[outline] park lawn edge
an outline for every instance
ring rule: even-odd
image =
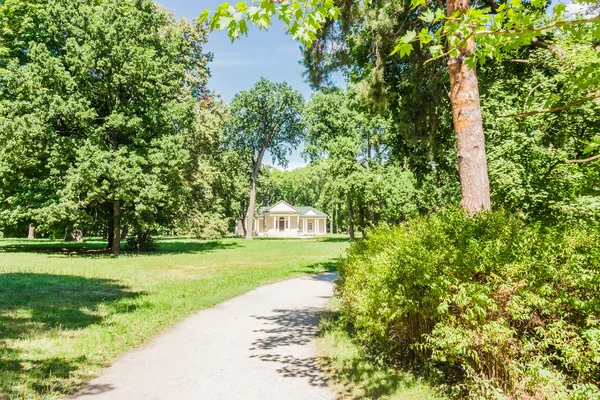
[[[27,334],[26,338],[18,338],[4,347],[0,346],[0,376],[0,399],[59,399],[81,391],[89,381],[99,376],[122,356],[147,344],[191,316],[260,287],[287,280],[334,270],[338,259],[331,253],[325,255],[321,254],[311,254],[302,259],[282,262],[276,261],[265,267],[251,266],[245,268],[229,267],[228,260],[224,261],[225,273],[203,278],[161,283],[155,291],[147,293],[141,292],[137,298],[122,298],[102,305],[108,309],[107,316],[100,322],[64,331]],[[137,264],[136,256],[132,254],[115,258],[101,257],[100,260],[111,260]],[[256,245],[260,243],[272,243],[279,248],[279,255],[284,254],[288,241],[254,241]],[[0,275],[21,273],[14,265],[0,270]],[[22,273],[47,273],[44,265],[33,270],[25,268]],[[32,253],[16,253],[21,256],[34,257],[43,262],[45,255]],[[50,270],[50,274],[68,278],[70,274],[65,271]],[[112,307],[131,307],[131,312],[113,312]],[[139,263],[148,262],[154,255],[140,255]],[[332,244],[328,247],[323,243],[324,248],[337,251],[343,246]],[[10,370],[10,362],[22,364],[20,370]],[[53,350],[43,348],[47,340],[52,341]],[[309,246],[320,245],[313,241],[301,241]],[[88,260],[69,256],[62,260]],[[224,257],[229,250],[224,250],[219,254]],[[3,303],[0,308],[8,306],[13,304]],[[251,257],[246,265],[253,264]],[[132,319],[131,313],[137,313]],[[194,256],[203,257],[202,253]],[[61,364],[70,365],[63,368]],[[17,353],[11,354],[11,349]],[[57,363],[58,358],[62,364]]]
[[[353,339],[340,319],[339,312],[340,306],[338,298],[332,297],[320,316],[319,332],[316,342],[317,354],[322,370],[328,380],[330,386],[336,393],[336,398],[369,400],[373,399],[400,400],[439,400],[444,398],[437,390],[422,379],[409,372],[396,370],[390,367],[377,364],[369,359]]]

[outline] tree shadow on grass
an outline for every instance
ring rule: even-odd
[[[311,274],[316,274],[326,272],[332,272],[337,271],[338,260],[327,260],[329,261],[320,262],[308,265],[300,266],[295,269],[294,272],[297,272]]]
[[[130,291],[127,287],[114,280],[62,275],[23,273],[0,274],[0,400],[3,394],[11,398],[29,397],[22,393],[41,395],[52,392],[64,392],[72,390],[71,374],[83,364],[91,364],[85,356],[73,357],[44,357],[44,351],[31,346],[28,341],[40,339],[36,346],[43,345],[43,338],[66,335],[94,324],[101,324],[106,317],[119,313],[130,312],[145,305],[138,299],[143,293]]]
[[[332,236],[330,237],[326,237],[318,238],[317,241],[322,242],[350,242],[350,240],[351,240],[349,236]]]
[[[65,257],[77,256],[78,257],[111,257],[110,251],[106,248],[107,242],[97,240],[80,243],[75,243],[59,241],[53,242],[45,240],[36,240],[37,241],[11,243],[6,245],[0,245],[0,253],[35,253],[48,254],[52,256]],[[121,256],[157,256],[171,254],[193,254],[239,247],[240,245],[235,242],[224,243],[220,241],[211,241],[173,240],[164,241],[160,240],[158,243],[158,250],[154,251],[128,251],[123,243]]]
[[[214,241],[180,241],[170,240],[165,242],[159,242],[159,251],[150,254],[167,254],[190,253],[200,253],[242,247],[238,242],[224,242],[216,240]]]

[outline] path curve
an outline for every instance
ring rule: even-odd
[[[140,348],[124,355],[100,377],[91,381],[84,390],[73,398],[83,400],[126,400],[133,399],[180,400],[195,399],[226,400],[245,399],[333,400],[336,396],[327,386],[326,378],[320,371],[315,355],[313,338],[317,331],[318,314],[332,294],[333,281],[337,278],[336,272],[289,280],[265,286],[195,314]]]

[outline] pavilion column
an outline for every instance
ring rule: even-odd
[[[315,233],[319,233],[319,219],[315,219]]]
[[[288,231],[291,231],[291,216],[288,216]]]
[[[277,231],[276,220],[276,216],[273,216],[273,228],[276,232]]]
[[[307,220],[305,219],[303,219],[303,232],[306,233],[306,227],[307,223],[306,225]]]

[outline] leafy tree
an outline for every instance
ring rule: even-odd
[[[189,150],[191,156],[186,168],[185,184],[189,191],[189,195],[184,203],[179,223],[184,230],[188,230],[198,238],[211,239],[224,236],[227,232],[231,218],[227,216],[228,201],[235,192],[228,184],[229,177],[236,171],[235,162],[224,148],[224,139],[225,129],[229,116],[228,107],[219,100],[209,100],[198,103],[196,107],[194,128],[186,132],[185,148]]]
[[[176,20],[149,0],[103,1],[48,0],[40,3],[8,1],[0,5],[2,81],[0,92],[0,137],[4,143],[0,155],[0,173],[2,196],[6,200],[1,215],[6,224],[14,224],[27,219],[48,228],[106,218],[109,222],[109,242],[112,252],[119,253],[122,221],[133,227],[140,239],[176,218],[189,191],[184,184],[188,167],[193,154],[185,147],[186,133],[194,127],[194,108],[199,98],[206,97],[207,57],[201,50],[207,36],[204,28]]]
[[[559,38],[552,44],[561,51],[557,53],[545,48],[522,49],[514,53],[512,58],[503,62],[485,66],[480,70],[484,124],[488,137],[488,153],[490,160],[490,177],[492,184],[492,195],[495,203],[518,212],[523,216],[530,219],[562,218],[565,211],[590,218],[594,217],[589,200],[600,195],[594,187],[597,180],[594,163],[584,162],[588,157],[584,152],[585,147],[599,136],[600,110],[594,101],[579,102],[579,99],[595,95],[593,89],[587,87],[586,81],[600,66],[600,58],[594,48],[580,41],[576,43],[568,38]],[[578,205],[587,209],[577,211]],[[557,109],[549,114],[546,109]],[[577,198],[586,199],[582,204]]]
[[[469,1],[449,0],[438,5],[424,0],[412,0],[410,8],[403,2],[342,2],[341,11],[332,1],[320,2],[313,0],[300,1],[282,0],[277,8],[272,1],[250,6],[243,2],[234,7],[225,3],[216,9],[210,20],[211,29],[227,29],[232,39],[247,33],[247,20],[263,28],[269,25],[272,17],[276,15],[287,24],[290,33],[308,45],[315,41],[322,28],[332,25],[330,21],[342,16],[341,29],[361,31],[362,23],[357,23],[352,17],[356,9],[372,10],[371,18],[383,21],[404,20],[399,29],[391,34],[396,44],[391,54],[409,55],[415,47],[426,45],[431,50],[432,60],[447,59],[447,69],[450,80],[449,96],[451,102],[462,194],[462,204],[470,214],[491,208],[489,181],[477,74],[475,68],[477,62],[483,63],[490,58],[501,59],[516,47],[532,44],[540,36],[557,30],[576,31],[579,26],[590,24],[597,38],[600,28],[600,16],[584,19],[566,20],[562,17],[566,6],[557,6],[553,15],[547,14],[545,10],[547,3],[542,0],[524,3],[518,0],[507,3],[485,2],[472,6]],[[422,20],[426,25],[420,30],[408,30],[403,26],[407,20]],[[376,43],[376,64],[381,65],[386,53],[380,53]],[[200,18],[201,22],[209,19],[209,11],[205,11]],[[328,48],[322,45],[317,48],[322,51]],[[331,47],[344,47],[334,43]]]
[[[271,154],[273,162],[283,166],[287,164],[286,156],[297,147],[303,136],[303,128],[300,118],[304,105],[304,100],[301,94],[293,89],[286,83],[273,83],[263,78],[248,91],[243,91],[237,94],[233,99],[230,106],[231,117],[227,130],[226,144],[243,157],[249,159],[252,170],[250,181],[250,191],[249,202],[246,217],[248,221],[246,236],[248,240],[253,238],[252,223],[255,209],[256,191],[259,174],[263,159],[267,151]]]
[[[357,93],[351,88],[347,93],[339,90],[315,94],[306,108],[304,117],[307,128],[307,141],[306,154],[313,160],[326,158],[326,181],[324,198],[328,199],[330,209],[344,209],[347,216],[346,221],[349,234],[353,236],[356,221],[363,231],[368,226],[382,221],[396,223],[417,212],[414,175],[409,171],[392,162],[388,142],[390,138],[389,121],[371,113],[361,105],[357,99]],[[398,174],[393,178],[389,174]]]
[[[268,165],[262,169],[259,181],[260,184],[257,193],[257,197],[258,203],[266,206],[271,205],[280,200],[284,200],[291,204],[301,206],[311,206],[319,208],[323,206],[322,200],[326,168],[324,163],[313,163],[303,167],[288,171],[283,171]]]

